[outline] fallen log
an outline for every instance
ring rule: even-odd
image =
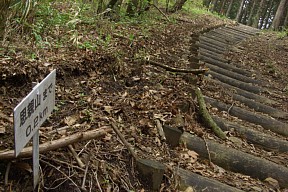
[[[208,127],[212,129],[212,130],[218,137],[222,139],[226,139],[226,135],[225,134],[221,129],[214,121],[211,117],[208,111],[202,94],[200,88],[196,88],[195,92],[196,94],[199,107],[199,110],[201,118]]]
[[[272,117],[277,118],[288,119],[288,113],[283,111],[281,111],[272,107],[262,104],[258,102],[253,101],[253,100],[245,98],[245,97],[239,95],[233,94],[233,99],[237,100],[243,103],[250,108],[255,110],[256,111],[264,113],[270,115]]]
[[[253,36],[259,34],[260,31],[258,29],[257,31],[252,29],[252,30],[247,28],[245,29],[246,28],[241,26],[233,27],[228,26],[225,28],[232,30],[237,31],[235,32],[240,32],[247,35]]]
[[[204,42],[200,42],[196,43],[199,47],[200,48],[199,51],[200,52],[204,50],[208,50],[215,53],[222,54],[226,52],[227,50],[226,48],[218,47],[214,45],[209,45],[208,43]]]
[[[223,42],[220,41],[222,40],[217,40],[213,38],[210,37],[200,36],[199,39],[200,42],[205,42],[210,44],[211,46],[211,44],[217,46],[225,48],[229,47],[228,46],[228,44]]]
[[[254,130],[250,128],[246,127],[240,125],[223,119],[216,116],[213,116],[212,118],[223,131],[236,131],[237,135],[241,137],[246,139],[248,143],[252,143],[254,145],[269,151],[288,152],[288,141],[282,140],[279,138]]]
[[[259,125],[261,125],[264,129],[269,130],[273,132],[287,137],[288,135],[288,124],[283,123],[273,118],[258,114],[249,111],[236,106],[233,106],[225,104],[214,99],[208,97],[204,97],[205,101],[209,103],[214,107],[218,108],[221,111],[228,111],[230,115],[236,116],[240,119]]]
[[[231,90],[229,91],[234,91],[237,93],[232,95],[233,96],[237,94],[247,98],[252,99],[258,102],[264,103],[270,105],[276,105],[277,103],[276,101],[269,99],[263,96],[246,91],[242,89],[240,89],[236,87],[225,83],[220,81],[209,78],[209,81],[213,82],[217,84],[219,84],[225,88]]]
[[[218,66],[207,63],[205,64],[210,70],[215,72],[228,77],[241,81],[246,83],[250,83],[260,85],[262,85],[262,82],[258,80],[253,79],[249,77],[242,75],[238,73],[236,73],[232,71],[230,71],[226,69],[218,67]],[[209,72],[208,73],[209,75]]]
[[[191,186],[197,191],[214,192],[244,192],[241,190],[222,183],[216,180],[204,177],[186,170],[179,168],[174,171],[176,175],[180,177],[180,187],[181,185],[188,186],[186,185]]]
[[[194,136],[188,133],[184,132],[181,138],[181,142],[186,144],[189,150],[193,150],[200,155],[200,157],[208,159],[210,157],[212,162],[219,166],[231,171],[241,173],[258,179],[263,180],[269,177],[276,179],[279,183],[280,187],[283,188],[288,187],[288,181],[287,183],[288,173],[288,168],[258,157],[256,157],[250,154],[242,152],[238,150],[231,148],[227,147],[223,144],[219,144],[213,141],[206,140],[206,142],[202,139],[196,136]],[[210,155],[208,153],[207,148],[208,147]]]
[[[144,62],[146,62],[152,65],[160,67],[168,71],[172,72],[189,73],[196,75],[202,74],[206,72],[207,71],[209,70],[207,68],[203,69],[180,69],[172,67],[159,63],[155,61],[149,60],[144,60]]]
[[[204,41],[199,42],[201,41],[197,41],[196,43],[199,47],[203,46],[203,48],[207,49],[207,46],[209,49],[209,47],[213,48],[213,52],[215,53],[224,54],[222,53],[227,52],[228,49],[225,45],[225,47],[209,44],[211,43]]]
[[[227,59],[223,58],[223,54],[219,54],[212,51],[207,50],[203,49],[202,48],[199,52],[199,54],[210,58],[216,60],[220,61],[221,62],[227,63],[228,61]]]
[[[211,71],[208,72],[210,73],[206,73],[212,75],[212,77],[218,79],[220,81],[228,84],[239,88],[256,94],[260,94],[261,92],[265,92],[266,90],[261,87],[237,80],[215,72]]]
[[[112,128],[111,128],[107,126],[103,126],[105,127],[98,128],[94,130],[89,131],[75,134],[61,138],[57,140],[47,142],[39,145],[39,151],[40,153],[44,153],[49,151],[58,149],[64,147],[65,147],[74,143],[87,140],[95,139],[103,137],[108,133],[112,132]],[[0,152],[0,158],[1,160],[8,159],[15,159],[14,152],[14,150],[8,150],[10,151]],[[23,149],[21,153],[17,156],[17,158],[30,157],[32,157],[32,146]]]
[[[205,63],[209,63],[217,66],[234,72],[250,77],[252,76],[252,73],[243,69],[236,67],[232,64],[228,64],[228,63],[215,60],[212,59],[206,56],[200,54],[199,57],[199,59],[205,62]]]
[[[221,28],[220,27],[219,32],[227,33],[235,36],[241,37],[242,39],[246,39],[254,35],[255,34],[247,34],[241,30],[237,30],[234,28]]]
[[[204,37],[208,39],[222,43],[226,45],[226,46],[233,45],[234,43],[223,35],[223,36],[214,35],[209,32],[210,33],[207,33],[201,36],[200,39],[201,41],[201,37]]]
[[[242,38],[234,35],[234,34],[229,33],[217,30],[215,30],[208,33],[215,36],[216,36],[220,38],[224,38],[223,37],[228,40],[232,43],[234,44],[240,41],[241,39],[242,41]]]

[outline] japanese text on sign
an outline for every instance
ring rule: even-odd
[[[34,87],[32,91],[22,100],[14,110],[14,121],[15,143],[15,155],[17,156],[41,125],[52,112],[55,104],[55,88],[56,70],[53,70],[47,77]]]

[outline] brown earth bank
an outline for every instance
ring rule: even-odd
[[[0,154],[13,149],[13,109],[31,89],[32,82],[41,80],[53,69],[57,69],[56,98],[56,105],[51,117],[40,127],[40,144],[76,134],[111,126],[112,122],[116,123],[119,130],[133,147],[135,152],[140,158],[156,160],[169,167],[163,178],[160,191],[179,191],[179,180],[172,170],[179,167],[216,180],[245,191],[281,191],[278,185],[273,186],[270,181],[261,181],[241,174],[228,171],[204,159],[199,158],[197,153],[187,149],[185,145],[174,148],[169,147],[161,138],[157,130],[157,121],[177,127],[206,139],[215,141],[226,145],[278,163],[287,167],[288,154],[265,151],[247,143],[242,137],[240,146],[229,141],[222,141],[201,123],[198,116],[198,106],[193,87],[198,83],[207,95],[219,93],[216,85],[209,84],[193,75],[167,71],[146,62],[150,60],[173,67],[186,69],[190,67],[189,60],[191,35],[223,25],[235,25],[235,23],[206,15],[192,17],[184,13],[168,16],[174,20],[168,21],[152,10],[153,15],[159,16],[149,23],[133,22],[115,22],[104,19],[99,20],[96,26],[79,23],[77,27],[82,37],[82,41],[93,39],[97,45],[94,49],[76,46],[77,42],[69,39],[63,31],[50,31],[45,34],[51,45],[40,48],[31,41],[19,36],[18,41],[11,39],[8,45],[2,47],[0,57]],[[92,191],[150,191],[139,181],[139,174],[135,168],[135,161],[115,133],[110,131],[104,137],[75,143],[70,148],[64,147],[51,151],[47,151],[40,155],[41,177],[39,191],[80,191],[84,175],[86,175],[85,188]],[[282,110],[288,111],[287,97],[288,93],[288,37],[280,39],[273,33],[264,33],[239,44],[225,56],[268,80],[266,86],[275,88],[283,95],[276,98]],[[0,191],[32,191],[32,158],[20,158],[0,161]],[[82,161],[89,158],[88,171],[80,166],[71,152],[71,148],[75,150]],[[56,46],[55,41],[62,38],[64,43],[60,46]],[[102,32],[97,31],[101,28]]]

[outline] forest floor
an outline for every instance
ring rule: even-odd
[[[251,177],[227,171],[200,158],[194,153],[182,146],[172,149],[161,139],[157,132],[155,120],[171,125],[179,124],[179,116],[185,130],[205,138],[218,141],[217,137],[199,121],[197,101],[193,97],[193,90],[185,74],[168,72],[163,69],[144,62],[148,59],[177,68],[188,68],[187,54],[189,53],[191,34],[222,25],[236,25],[232,21],[220,19],[210,15],[190,15],[185,13],[170,15],[170,22],[156,10],[150,10],[154,19],[137,18],[133,20],[122,20],[115,22],[102,18],[92,25],[78,20],[74,30],[69,31],[60,27],[45,31],[41,41],[36,42],[30,35],[22,36],[19,29],[17,37],[7,39],[0,51],[0,154],[14,148],[13,117],[13,109],[31,90],[32,82],[40,81],[53,69],[57,69],[56,88],[56,105],[51,117],[40,127],[40,144],[79,133],[110,126],[112,121],[117,123],[119,129],[127,140],[133,147],[137,155],[142,158],[157,160],[171,167],[182,167],[204,176],[212,178],[245,191],[281,191],[277,187],[273,189],[269,184]],[[102,138],[75,143],[73,147],[83,161],[89,155],[90,162],[85,185],[87,190],[98,191],[149,191],[139,181],[132,156],[113,131]],[[269,85],[288,96],[288,37],[280,37],[274,33],[266,32],[240,44],[242,51],[233,50],[227,56],[258,72],[269,81]],[[41,176],[40,191],[79,191],[82,184],[85,168],[80,168],[67,146],[40,155]],[[32,191],[32,158],[0,160],[0,191]],[[171,171],[167,171],[161,187],[161,191],[177,191],[177,180]],[[288,103],[283,102],[281,109],[288,112]],[[287,166],[288,155],[283,154],[283,165]],[[55,9],[65,9],[64,5],[55,5]],[[12,167],[7,174],[8,163]],[[258,149],[257,153],[261,154],[265,152]],[[195,76],[194,80],[203,84]],[[10,177],[5,179],[5,173]],[[183,106],[188,109],[181,110]],[[201,85],[205,90],[205,84]]]

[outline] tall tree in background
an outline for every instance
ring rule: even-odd
[[[126,11],[127,15],[132,16],[133,16],[137,13],[138,5],[139,1],[137,0],[129,0],[128,3],[128,5]]]
[[[279,30],[279,29],[284,23],[285,17],[284,12],[285,14],[285,8],[287,8],[286,5],[288,2],[288,0],[281,0],[275,15],[275,19],[274,17],[272,24],[272,28],[275,30]]]
[[[212,3],[210,11],[214,12],[215,10],[216,12],[216,8],[217,6],[218,0],[213,0]]]
[[[221,16],[222,14],[223,16],[225,11],[223,10],[225,10],[225,6],[227,2],[227,0],[223,0],[220,11]]]
[[[248,18],[247,25],[251,26],[253,22],[253,16],[255,15],[255,11],[256,5],[258,2],[258,0],[253,0],[253,3],[251,8],[250,11]]]
[[[253,20],[253,27],[258,28],[259,21],[263,13],[263,10],[265,6],[266,0],[261,0],[260,3],[260,4],[257,11],[255,18]]]
[[[242,0],[239,8],[237,13],[236,20],[238,22],[242,21],[241,20],[242,13],[244,4],[246,0]]]
[[[274,14],[275,16],[275,11],[274,7],[277,2],[273,1],[270,1],[266,11],[265,16],[262,21],[261,24],[261,28],[269,28],[270,26],[270,21],[273,16]]]
[[[212,0],[203,0],[203,6],[207,7],[208,8],[209,8],[211,1]]]
[[[182,9],[183,6],[187,0],[176,0],[175,4],[173,5],[175,6],[173,6],[171,11],[174,12],[175,12]]]
[[[230,0],[230,2],[228,8],[226,12],[226,17],[229,17],[230,16],[230,12],[231,12],[234,1],[235,0]]]
[[[9,11],[8,10],[10,3],[10,1],[8,0],[1,0],[0,3],[0,38],[2,38],[4,34],[5,29],[5,25],[8,15]]]

